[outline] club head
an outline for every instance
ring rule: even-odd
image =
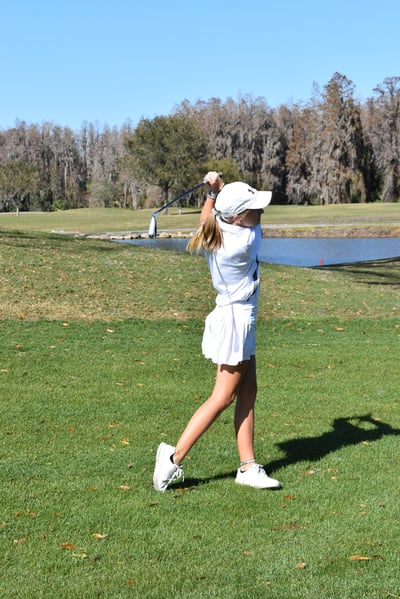
[[[153,214],[151,217],[148,234],[149,238],[155,238],[157,235],[157,229],[156,216]]]

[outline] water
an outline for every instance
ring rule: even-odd
[[[259,257],[262,262],[304,267],[325,266],[361,262],[384,259],[400,258],[400,238],[270,238],[262,238]],[[132,240],[118,240],[119,243],[152,247],[168,250],[185,251],[188,239],[134,239]]]

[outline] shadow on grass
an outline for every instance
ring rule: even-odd
[[[392,435],[396,436],[400,435],[400,429],[394,429],[390,425],[372,417],[370,413],[362,416],[356,416],[345,418],[336,418],[332,424],[332,430],[315,437],[293,439],[277,444],[280,449],[285,452],[286,456],[273,462],[269,463],[267,468],[269,472],[273,472],[282,468],[301,462],[310,462],[314,463],[327,455],[347,446],[355,445],[360,443],[376,441],[381,439],[385,436]]]
[[[365,283],[371,285],[382,285],[398,287],[400,284],[400,256],[395,258],[385,259],[352,264],[333,265],[325,269],[330,270],[343,275],[350,275],[356,279],[359,278]]]
[[[388,435],[400,436],[400,429],[394,429],[390,425],[372,417],[370,413],[366,415],[335,419],[332,424],[332,430],[315,437],[303,437],[276,444],[286,455],[280,459],[271,462],[266,465],[266,470],[270,474],[283,468],[300,462],[315,463],[327,455],[347,446],[356,445],[360,443],[377,441]],[[182,486],[186,488],[195,487],[218,480],[235,477],[237,471],[231,471],[202,479],[196,478],[186,478]],[[174,489],[179,490],[179,487]]]

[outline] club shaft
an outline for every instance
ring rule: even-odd
[[[186,191],[185,191],[177,197],[163,205],[163,206],[151,214],[156,215],[174,203],[178,201],[189,194],[193,192],[201,187],[206,184],[205,180],[190,189]]]

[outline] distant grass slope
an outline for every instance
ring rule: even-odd
[[[92,320],[111,320],[138,317],[154,319],[167,318],[189,319],[195,317],[202,318],[214,304],[214,292],[211,286],[205,260],[188,254],[79,238],[32,233],[11,232],[0,232],[0,318]],[[375,318],[394,315],[399,308],[400,261],[388,261],[311,270],[262,264],[262,283],[259,314],[261,318],[331,316],[340,318],[368,316]]]
[[[265,227],[278,227],[287,235],[293,235],[293,226],[301,230],[303,234],[316,234],[321,227],[326,227],[325,235],[334,227],[345,228],[352,232],[371,228],[375,234],[400,235],[400,204],[377,204],[358,204],[319,206],[271,206],[266,209],[262,222]],[[148,231],[152,210],[99,209],[81,209],[44,213],[20,213],[19,217],[12,213],[0,213],[0,228],[11,230],[73,232],[82,234],[131,231],[144,233]],[[167,212],[160,213],[157,218],[158,230],[171,230],[194,229],[198,227],[199,209],[184,209],[180,212],[177,207],[173,206]]]

